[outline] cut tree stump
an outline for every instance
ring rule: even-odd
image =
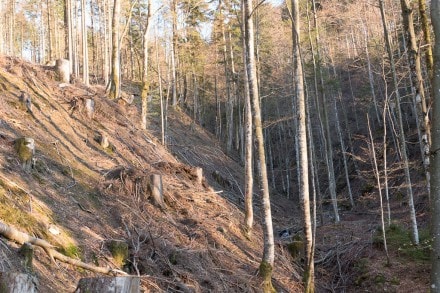
[[[153,201],[157,206],[163,207],[164,205],[163,195],[163,191],[162,176],[158,174],[153,174],[151,175],[150,176],[150,189]]]
[[[21,246],[21,247],[19,251],[20,254],[23,258],[22,263],[27,273],[28,272],[32,272],[33,270],[33,261],[34,249],[33,245],[27,242]]]
[[[33,276],[29,274],[20,273],[14,272],[0,272],[0,293],[35,293],[39,291],[37,289],[38,285],[38,280]]]
[[[128,276],[126,277],[109,277],[87,278],[82,278],[79,282],[75,293],[87,293],[91,292],[108,293],[140,293],[140,278],[136,276]]]
[[[27,172],[31,170],[33,163],[33,159],[35,152],[35,142],[33,138],[24,137],[20,138],[19,138],[14,141],[14,148],[18,155],[19,159],[22,164],[22,168]]]
[[[195,167],[195,170],[196,180],[198,184],[202,184],[204,178],[203,175],[203,169],[200,167]]]
[[[59,59],[57,60],[56,61],[55,67],[57,74],[58,72],[59,80],[63,83],[70,83],[70,64],[69,60],[65,59]]]
[[[85,106],[87,117],[90,119],[92,119],[94,115],[95,107],[95,101],[93,99],[89,98],[88,98],[86,99],[85,100]]]

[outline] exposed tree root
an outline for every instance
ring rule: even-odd
[[[43,248],[53,262],[55,262],[55,259],[93,272],[105,274],[113,274],[128,275],[124,272],[123,271],[106,267],[100,267],[77,260],[64,255],[59,252],[55,250],[54,246],[45,240],[33,237],[23,232],[17,230],[0,221],[0,234],[10,240],[16,242],[20,244],[29,243]]]

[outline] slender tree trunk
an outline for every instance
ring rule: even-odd
[[[306,119],[306,102],[305,100],[303,74],[300,45],[300,27],[299,0],[292,0],[292,28],[293,50],[294,79],[296,102],[297,136],[298,148],[297,148],[299,160],[298,163],[299,189],[304,217],[303,221],[305,237],[305,251],[304,274],[303,278],[304,282],[305,292],[310,293],[314,292],[314,252],[313,241],[312,222],[310,208],[309,179],[308,160],[308,149]]]
[[[408,200],[408,204],[410,209],[410,215],[412,227],[412,237],[414,244],[419,245],[419,240],[417,223],[415,211],[413,195],[408,159],[406,147],[406,142],[403,124],[402,112],[400,102],[401,98],[399,93],[397,76],[393,54],[389,35],[387,25],[385,14],[384,4],[383,0],[379,0],[380,10],[382,18],[384,34],[388,56],[390,62],[393,84],[396,97],[396,110],[398,122],[398,126],[400,134],[399,145],[401,153],[402,159],[403,169],[404,169]]]
[[[172,82],[171,80],[172,86],[172,106],[175,107],[177,106],[177,74],[176,70],[177,64],[176,65],[177,51],[178,40],[177,31],[177,1],[175,0],[171,0],[171,4],[172,24],[172,31],[171,54],[171,58]]]
[[[378,188],[380,205],[381,221],[381,225],[382,233],[384,244],[384,248],[386,255],[387,259],[387,263],[389,266],[390,262],[390,258],[389,256],[386,235],[385,222],[384,218],[383,203],[382,189],[381,185],[379,172],[376,157],[376,153],[373,136],[371,130],[370,124],[370,120],[367,113],[367,120],[370,139],[371,145],[371,150],[373,161],[374,175],[375,175]]]
[[[116,99],[120,97],[120,49],[119,44],[120,46],[119,39],[119,21],[121,5],[121,0],[114,0],[114,4],[112,22],[112,52],[111,71],[111,75],[107,89],[109,99]]]
[[[432,45],[431,32],[431,28],[429,24],[428,17],[426,11],[426,0],[418,0],[419,6],[419,13],[421,21],[425,44],[426,45],[425,52],[426,63],[429,79],[431,81],[433,77],[433,64]]]
[[[244,12],[245,33],[246,51],[246,67],[248,75],[249,89],[253,112],[253,121],[255,129],[255,136],[257,145],[258,157],[260,168],[262,195],[263,225],[264,244],[263,257],[260,266],[259,272],[264,281],[262,289],[266,292],[272,292],[273,290],[271,279],[274,262],[274,242],[270,199],[267,175],[266,161],[262,126],[261,113],[258,88],[255,58],[254,31],[251,13],[253,10],[252,0],[243,0]]]
[[[376,118],[379,124],[381,123],[380,117],[375,89],[374,82],[373,72],[371,67],[371,63],[368,46],[368,32],[367,27],[364,22],[364,31],[365,47],[365,51],[367,60],[368,72],[369,81],[371,94],[373,99],[373,103],[375,110]]]
[[[440,0],[431,0],[431,14],[432,24],[434,29],[435,43],[433,52],[434,56],[433,79],[433,85],[432,89],[433,95],[433,126],[432,149],[436,151],[431,153],[432,159],[431,169],[432,173],[431,186],[431,235],[433,239],[431,261],[431,292],[440,292],[440,152],[440,95]]]
[[[164,101],[162,85],[162,80],[160,63],[159,56],[159,48],[158,43],[157,30],[156,28],[155,41],[156,57],[157,69],[158,79],[159,89],[160,101],[161,121],[161,139],[162,145],[165,145],[165,125],[164,120],[165,122],[164,115]]]
[[[83,66],[83,81],[86,86],[90,85],[89,84],[89,72],[88,51],[88,39],[86,21],[86,0],[81,0],[81,24],[82,40]]]
[[[337,224],[340,220],[338,209],[335,178],[333,160],[333,155],[332,142],[329,123],[328,114],[326,103],[326,96],[323,91],[324,87],[323,75],[322,71],[319,45],[320,41],[319,36],[319,30],[317,20],[317,13],[315,0],[312,0],[315,26],[316,32],[316,40],[317,46],[316,50],[317,60],[315,72],[316,77],[316,81],[321,86],[315,85],[318,90],[317,95],[319,99],[318,106],[318,112],[320,117],[323,136],[323,140],[325,148],[324,156],[326,160],[328,178],[329,182],[329,190],[333,208],[334,214],[334,220]]]
[[[151,20],[152,16],[151,11],[151,2],[152,1],[148,0],[147,5],[147,16],[145,22],[145,27],[143,33],[143,71],[142,78],[141,101],[142,105],[141,114],[141,129],[147,129],[147,123],[148,101],[149,82],[148,71],[148,63],[149,59],[148,48],[148,36],[150,28]]]
[[[420,128],[421,138],[420,144],[422,145],[422,157],[425,170],[425,175],[427,183],[428,195],[429,195],[430,178],[429,165],[429,158],[431,139],[430,122],[425,95],[419,48],[418,48],[413,18],[413,11],[408,0],[401,0],[401,5],[403,21],[408,50],[408,54],[411,76],[414,83],[415,100],[417,113],[418,124]]]
[[[247,69],[247,64],[248,63],[244,62],[244,88],[245,110],[245,221],[245,228],[248,235],[252,232],[253,222],[254,222],[253,207],[253,155],[252,114],[252,109],[250,96],[248,72]],[[241,29],[243,37],[242,36],[243,46],[243,59],[246,60],[247,53],[246,38],[246,33],[245,24],[246,23],[242,22],[242,29]],[[242,16],[245,20],[245,10],[242,6]],[[243,1],[242,5],[245,3]]]

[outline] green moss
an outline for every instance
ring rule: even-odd
[[[271,281],[273,268],[270,264],[265,261],[262,261],[259,267],[259,274],[262,279],[263,279],[262,288],[264,293],[272,293],[276,292],[276,291],[273,286]]]
[[[399,278],[398,278],[395,276],[394,275],[390,281],[391,284],[394,285],[400,285],[400,281]]]
[[[171,264],[176,265],[177,265],[178,261],[178,254],[176,252],[172,252],[168,257],[169,260]]]
[[[77,258],[81,259],[82,255],[81,249],[77,246],[75,244],[71,243],[64,247],[62,247],[59,249],[61,253],[69,257],[73,258]]]
[[[385,276],[383,274],[379,274],[374,277],[374,282],[377,284],[385,284],[386,280]]]
[[[395,224],[391,224],[386,230],[387,243],[390,249],[396,250],[400,256],[404,257],[413,261],[418,261],[425,262],[429,261],[430,257],[432,240],[427,229],[423,229],[419,231],[419,245],[413,244],[411,237],[411,231],[401,226]],[[376,247],[383,246],[383,237],[381,229],[377,229],[377,230],[373,238],[373,242]]]
[[[371,193],[373,191],[374,187],[374,185],[369,183],[368,183],[364,185],[361,190],[362,194]]]
[[[111,253],[116,265],[120,267],[124,266],[128,258],[129,254],[128,245],[125,241],[113,240],[108,243],[108,247],[110,252]]]
[[[22,137],[23,138],[19,138],[14,141],[14,148],[21,162],[26,162],[30,160],[31,160],[33,155],[32,150],[27,147],[28,142],[27,142],[26,138]]]
[[[303,252],[304,248],[304,242],[302,241],[293,241],[287,245],[288,250],[291,256],[295,259],[299,257]]]

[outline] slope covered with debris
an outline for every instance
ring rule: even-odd
[[[256,273],[261,258],[262,236],[258,225],[251,238],[245,238],[241,228],[243,214],[240,208],[242,200],[242,167],[225,155],[212,137],[190,121],[183,113],[171,110],[169,131],[171,152],[159,143],[158,114],[151,110],[149,131],[140,130],[138,104],[128,105],[107,100],[103,87],[59,84],[53,68],[27,63],[17,58],[0,57],[0,221],[32,236],[46,240],[64,255],[98,266],[122,270],[141,277],[142,289],[147,292],[259,292],[260,281]],[[35,248],[34,273],[39,280],[40,292],[73,292],[80,278],[99,275],[59,261],[52,262],[43,249]],[[293,292],[300,289],[300,278],[287,251],[278,246],[274,284],[280,291]],[[24,271],[23,258],[19,253],[20,245],[0,236],[0,271]],[[22,137],[32,138],[35,143],[35,154],[30,169],[24,170],[13,142]],[[156,204],[150,197],[149,183],[152,175],[160,175],[162,179],[164,204]],[[93,99],[95,106],[93,117],[88,116],[82,104],[85,99]],[[28,94],[32,104],[31,109],[22,101],[23,93]],[[123,243],[119,254],[114,243]],[[200,166],[206,176],[200,178]],[[124,247],[128,247],[128,253],[124,255]],[[102,143],[104,136],[108,142]]]

